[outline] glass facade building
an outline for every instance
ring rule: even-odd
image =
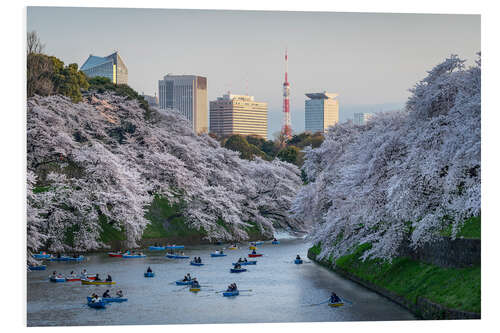
[[[207,78],[193,75],[169,75],[164,76],[163,80],[159,80],[159,107],[165,109],[173,109],[179,112],[190,121],[193,126],[193,130],[197,133],[208,132],[208,113],[207,90]]]
[[[128,70],[124,63],[122,59],[118,54],[118,52],[114,52],[114,53],[105,57],[90,55],[83,65],[81,66],[80,70],[85,73],[89,77],[94,77],[98,76],[105,77],[109,78],[113,83],[118,84],[128,84]]]
[[[337,94],[322,92],[324,93],[309,93],[305,95],[310,99],[305,101],[305,131],[313,133],[318,132],[324,132],[331,126],[335,125],[339,120],[339,107],[338,100],[336,100]]]

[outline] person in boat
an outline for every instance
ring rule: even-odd
[[[220,253],[220,254],[224,254],[223,250],[221,248]]]
[[[243,262],[242,258],[240,257],[237,262],[239,262],[237,263]]]
[[[297,260],[301,260],[301,258],[299,254],[297,254],[296,259]]]
[[[55,271],[53,271],[52,275],[54,278],[57,274],[57,272]]]
[[[61,258],[61,254],[59,253],[57,253],[57,258]]]
[[[247,262],[247,260],[248,259],[244,258],[243,262]]]
[[[93,303],[97,301],[98,297],[98,295],[94,293],[92,293],[91,298],[91,302],[93,302]]]
[[[235,269],[241,269],[241,264],[237,263],[235,266]]]
[[[158,243],[155,242],[154,245],[156,247],[160,246],[158,244]]]
[[[109,290],[110,289],[106,290],[103,294],[102,298],[110,298]]]
[[[215,250],[215,254],[219,254],[219,250]]]
[[[200,285],[196,278],[193,279],[192,288],[200,288]]]
[[[273,238],[273,241],[276,242],[278,240],[275,238]]]
[[[98,272],[95,277],[94,281],[102,281],[100,278]]]
[[[201,257],[198,257],[198,263],[202,263],[202,261]]]
[[[253,251],[252,249],[252,254],[257,254],[255,248]]]
[[[340,303],[341,301],[340,297],[334,292],[332,292],[329,300],[330,303]]]
[[[112,282],[112,278],[108,273],[107,279],[106,277],[106,282]]]
[[[116,296],[119,298],[123,297],[123,293],[122,290],[119,290],[116,292]]]
[[[152,273],[152,271],[151,267],[148,267],[147,269],[147,273]]]

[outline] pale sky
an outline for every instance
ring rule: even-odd
[[[304,93],[325,91],[339,94],[341,122],[352,117],[352,113],[359,111],[372,112],[395,109],[403,106],[409,95],[408,89],[425,76],[427,71],[451,54],[456,54],[472,63],[480,49],[480,15],[376,14],[356,13],[195,10],[37,7],[27,7],[27,31],[36,30],[46,47],[45,53],[56,56],[67,64],[76,62],[80,67],[90,54],[105,56],[117,50],[128,67],[130,86],[139,92],[153,95],[158,89],[158,80],[168,73],[206,76],[208,81],[208,100],[213,100],[227,92],[253,95],[257,101],[267,102],[269,109],[268,137],[280,130],[282,117],[282,85],[284,78],[284,50],[288,47],[291,114],[293,131],[298,133],[304,130]]]

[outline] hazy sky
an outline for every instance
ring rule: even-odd
[[[127,65],[129,73],[129,85],[141,93],[152,94],[158,91],[158,80],[168,73],[202,75],[208,78],[208,99],[212,100],[226,92],[254,95],[257,101],[267,102],[269,109],[269,135],[280,130],[282,116],[282,84],[284,77],[284,49],[288,47],[291,96],[292,128],[299,133],[304,130],[304,93],[326,91],[339,94],[341,121],[352,117],[352,112],[389,110],[402,106],[409,95],[408,89],[425,76],[427,71],[451,54],[473,61],[480,50],[480,15],[375,14],[320,12],[288,12],[144,9],[28,7],[27,14],[27,31],[36,30],[46,46],[45,52],[58,57],[66,63],[77,63],[80,67],[90,54],[105,56],[117,50]]]

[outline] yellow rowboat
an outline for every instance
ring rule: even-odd
[[[192,292],[197,292],[201,291],[201,288],[190,288],[189,290]]]
[[[228,247],[228,250],[236,250],[239,248],[237,247]]]
[[[340,302],[336,303],[328,303],[329,306],[334,307],[339,307],[344,305],[344,304],[343,302]]]
[[[81,280],[81,284],[84,285],[109,285],[116,284],[116,282],[114,281],[97,281]]]
[[[257,247],[255,246],[249,246],[249,249],[252,250],[257,250]]]

